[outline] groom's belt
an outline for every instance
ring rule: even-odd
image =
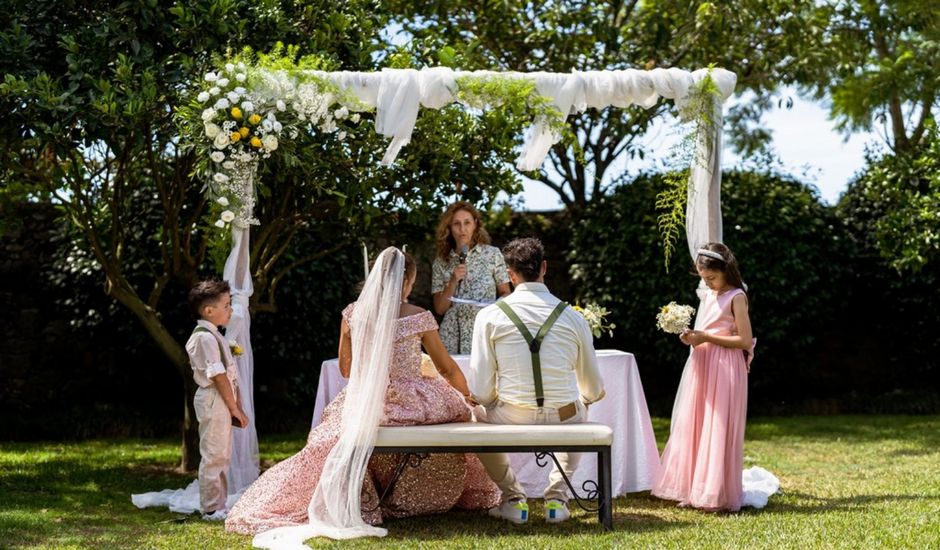
[[[557,411],[560,421],[564,421],[577,415],[577,402],[573,402],[557,407],[541,407],[542,410],[553,411]],[[528,412],[538,411],[541,408],[514,404],[503,401],[502,404],[509,407]]]

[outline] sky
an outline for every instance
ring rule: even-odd
[[[802,181],[815,185],[825,203],[834,204],[856,172],[864,166],[865,144],[880,144],[878,136],[871,134],[854,134],[847,140],[835,130],[833,122],[828,119],[828,110],[820,103],[800,98],[794,90],[784,90],[782,95],[792,97],[794,101],[792,108],[777,108],[764,114],[763,119],[765,126],[771,130],[773,138],[772,146],[784,168]],[[560,202],[554,192],[538,182],[525,182],[522,195],[524,210],[554,210],[560,208]],[[676,139],[669,129],[659,125],[650,130],[644,141],[652,153],[652,158],[642,165],[636,165],[631,171],[652,166],[656,159],[662,159]],[[740,164],[741,160],[726,144],[723,154],[723,167],[732,168]]]

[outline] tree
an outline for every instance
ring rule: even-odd
[[[796,81],[817,98],[831,103],[830,113],[843,132],[872,131],[880,124],[884,125],[884,140],[896,155],[917,149],[923,145],[940,96],[940,84],[936,76],[940,70],[940,4],[935,0],[926,2],[906,0],[874,1],[840,1],[823,2],[819,10],[829,22],[819,41],[818,50],[829,61],[806,67],[806,71],[796,75]]]
[[[75,231],[76,245],[90,252],[92,265],[101,270],[105,292],[135,316],[168,359],[185,385],[182,469],[193,469],[198,463],[198,439],[191,399],[194,387],[182,341],[186,328],[166,324],[180,304],[167,302],[167,295],[179,296],[212,267],[210,252],[218,248],[219,234],[206,223],[208,205],[201,189],[205,182],[192,174],[199,161],[185,142],[180,144],[173,109],[187,100],[191,82],[201,78],[227,49],[250,46],[259,51],[272,50],[279,39],[298,46],[297,54],[317,53],[319,68],[359,70],[374,68],[374,53],[381,45],[377,37],[386,19],[371,1],[359,0],[336,6],[313,1],[274,5],[246,0],[216,0],[166,9],[154,0],[140,0],[103,5],[92,2],[39,2],[15,1],[6,24],[0,30],[0,69],[5,75],[0,88],[0,102],[6,115],[0,123],[0,164],[3,176],[1,194],[4,200],[47,200],[57,204]],[[442,203],[452,186],[428,189],[427,182],[444,182],[465,155],[480,155],[494,144],[467,119],[447,110],[420,123],[415,143],[421,144],[421,134],[448,136],[447,156],[426,160],[433,145],[409,147],[396,171],[377,166],[384,145],[364,120],[364,130],[340,145],[334,136],[302,135],[298,155],[289,161],[275,157],[259,170],[261,199],[257,213],[262,225],[252,236],[253,311],[276,312],[278,286],[287,273],[358,238],[398,222],[396,211],[406,207],[426,215]],[[479,168],[487,179],[467,186],[480,201],[513,183],[486,166]],[[306,241],[302,250],[290,246],[299,232],[317,232],[319,239]]]
[[[738,92],[755,92],[757,109],[745,104],[729,116],[736,129],[736,144],[753,150],[770,136],[752,126],[782,77],[807,62],[802,53],[820,27],[813,1],[781,2],[690,3],[673,1],[596,3],[578,1],[518,2],[473,2],[425,0],[416,2],[392,1],[387,4],[391,16],[415,41],[427,64],[443,63],[469,70],[557,71],[668,67],[699,68],[714,64],[738,73]],[[641,139],[654,121],[672,112],[671,104],[661,101],[648,111],[637,107],[588,112],[568,118],[577,143],[572,147],[560,142],[550,152],[551,167],[529,175],[552,189],[569,209],[582,210],[591,199],[603,195],[618,178],[615,172],[625,160],[643,157],[648,152]]]
[[[817,48],[829,61],[806,67],[805,71],[795,75],[795,81],[816,98],[828,101],[831,116],[845,134],[879,130],[888,150],[883,153],[870,152],[867,171],[854,184],[870,203],[879,206],[880,215],[874,223],[877,249],[898,271],[916,271],[927,265],[940,249],[939,218],[940,188],[936,177],[938,140],[935,115],[940,99],[940,3],[903,0],[877,1],[829,1],[817,8],[829,21]]]

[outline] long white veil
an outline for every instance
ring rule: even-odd
[[[384,409],[384,402],[404,279],[405,257],[397,248],[389,247],[380,254],[368,277],[356,304],[351,323],[352,349],[352,366],[342,414],[342,427],[338,442],[327,457],[319,482],[308,507],[309,523],[301,526],[281,527],[257,535],[252,542],[255,547],[275,550],[309,548],[302,542],[316,535],[336,539],[347,539],[368,536],[385,536],[387,530],[366,524],[361,517],[360,499],[363,479],[374,445],[376,434]]]

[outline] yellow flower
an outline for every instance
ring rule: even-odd
[[[250,145],[256,148],[261,148],[262,144],[262,142],[260,138],[256,136],[253,136],[250,141]]]
[[[230,347],[230,350],[233,356],[236,357],[243,355],[244,351],[242,347],[234,340],[230,339],[228,342]]]
[[[263,119],[257,114],[253,114],[248,118],[248,122],[252,125],[256,125]]]
[[[240,141],[242,137],[241,133],[239,132],[232,132],[230,136],[230,141],[233,143]]]
[[[246,127],[240,127],[239,132],[243,138],[247,138],[250,132],[248,128]]]
[[[237,107],[233,107],[230,112],[232,117],[236,120],[241,120],[243,116],[241,109]]]

